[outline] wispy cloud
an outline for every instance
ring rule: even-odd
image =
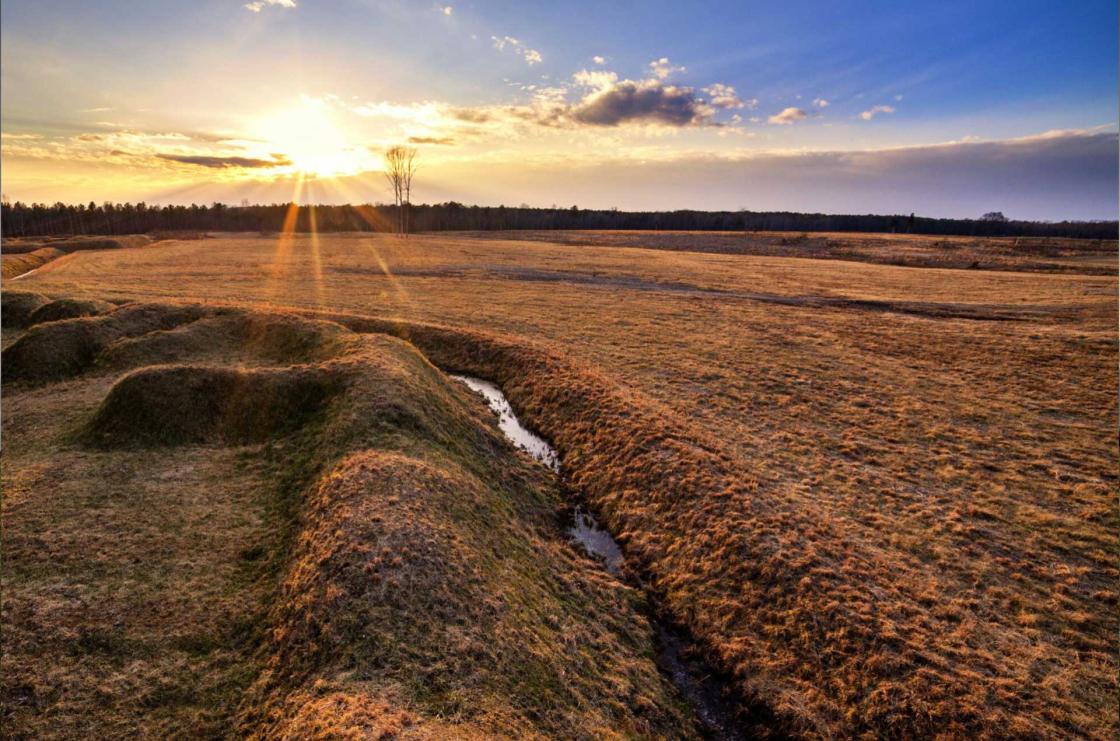
[[[822,98],[815,98],[812,103],[817,107],[822,109],[827,107],[830,105],[830,101],[826,99]]]
[[[155,156],[160,159],[186,164],[215,169],[232,168],[269,168],[286,166],[291,164],[290,160],[280,155],[273,155],[272,159],[263,159],[233,156],[187,155],[167,154],[160,153]]]
[[[807,113],[802,109],[795,107],[787,107],[780,112],[769,117],[768,120],[770,124],[783,125],[790,125],[807,117]]]
[[[531,66],[541,62],[543,58],[539,51],[525,46],[519,39],[508,36],[496,37],[498,36],[491,36],[492,44],[493,48],[502,51],[508,48],[524,59],[527,64]]]
[[[253,0],[252,2],[246,3],[243,7],[254,13],[259,13],[263,8],[268,7],[294,8],[297,7],[295,0]]]
[[[453,13],[453,8],[450,4],[439,8],[440,12],[445,16],[451,16]]]
[[[607,60],[604,56],[600,55],[596,55],[592,57],[593,64],[601,65],[605,64]]]
[[[447,146],[455,144],[455,139],[452,137],[426,136],[411,136],[408,140],[411,144],[443,145]]]
[[[891,114],[895,112],[895,108],[889,105],[877,105],[860,113],[859,116],[862,120],[869,121],[879,114]]]

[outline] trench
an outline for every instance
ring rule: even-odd
[[[739,710],[728,698],[727,684],[700,659],[691,642],[683,632],[652,614],[647,614],[656,638],[656,662],[660,670],[669,678],[696,715],[707,738],[723,741],[736,741],[747,737],[737,721]],[[559,456],[549,443],[521,424],[501,389],[492,382],[465,375],[450,376],[484,397],[491,410],[497,414],[500,431],[519,449],[527,453],[558,476],[562,476]],[[581,548],[611,574],[645,591],[644,586],[625,571],[625,556],[621,547],[608,530],[602,527],[591,511],[578,504],[572,510],[566,531],[572,544]]]

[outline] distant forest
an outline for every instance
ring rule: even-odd
[[[410,222],[414,232],[461,230],[572,229],[842,232],[914,233],[936,235],[1054,237],[1117,239],[1118,221],[1092,221],[1035,222],[1009,220],[996,212],[977,219],[941,219],[907,215],[843,215],[741,211],[695,211],[691,210],[640,212],[572,208],[484,207],[449,203],[410,206]],[[30,236],[76,234],[124,234],[190,230],[277,232],[282,230],[331,232],[342,231],[394,231],[397,223],[396,207],[389,205],[300,206],[294,208],[289,204],[228,206],[223,204],[180,206],[149,206],[143,203],[70,205],[25,204],[18,202],[1,204],[0,223],[4,236]]]

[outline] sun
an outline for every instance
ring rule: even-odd
[[[360,170],[360,154],[350,142],[324,102],[304,97],[297,104],[264,115],[255,127],[255,135],[272,156],[284,158],[291,163],[284,170],[314,177],[327,177],[350,174]]]

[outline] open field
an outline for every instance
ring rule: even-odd
[[[935,735],[1114,737],[1117,731],[1117,292],[1115,244],[1017,252],[997,241],[955,247],[910,237],[903,259],[882,244],[829,234],[810,259],[788,256],[801,244],[746,247],[730,235],[569,233],[494,235],[226,237],[72,255],[20,280],[18,290],[89,301],[75,308],[25,298],[27,316],[99,315],[4,331],[4,613],[22,674],[5,673],[4,710],[18,720],[78,713],[121,686],[139,698],[151,688],[144,671],[179,689],[199,675],[214,694],[145,705],[145,731],[161,732],[201,721],[262,729],[309,728],[346,718],[440,734],[602,732],[672,735],[694,732],[645,653],[638,592],[592,575],[553,530],[562,495],[498,443],[478,404],[426,364],[495,380],[521,415],[559,449],[567,483],[586,497],[621,542],[658,611],[688,630],[747,706],[760,708],[774,732],[808,736]],[[417,604],[372,596],[355,574],[362,542],[425,527],[438,548],[454,548],[461,573],[440,572],[422,550],[409,576],[472,604],[479,600],[531,656],[465,658],[494,625],[441,644]],[[149,429],[130,416],[183,383],[155,365],[226,369],[193,382],[226,389],[285,389],[310,372],[308,397],[346,400],[296,426],[255,416],[274,402],[245,403],[265,435],[187,419],[172,441],[129,438]],[[316,340],[265,347],[210,315],[217,303],[312,312],[345,325],[313,324]],[[331,416],[372,404],[357,381],[334,391],[336,365],[388,389],[410,415],[437,415],[433,428],[368,429],[371,422]],[[209,302],[168,326],[155,318],[136,331],[112,329],[131,310],[94,302]],[[578,669],[545,652],[568,628],[608,625]],[[509,718],[497,711],[504,672],[539,661],[542,691],[524,687]],[[352,637],[382,610],[401,631],[386,639],[417,650],[375,655]],[[480,675],[433,698],[418,692],[414,673],[434,666],[457,677],[455,666],[479,666]],[[480,533],[509,520],[503,567],[464,587],[483,557]],[[201,655],[162,651],[160,625],[183,625],[182,635],[222,639]],[[171,518],[204,532],[163,546],[148,564],[153,524]],[[33,652],[48,609],[72,630]],[[448,491],[470,491],[479,522],[441,510],[457,506]],[[82,687],[70,709],[46,689],[70,681]],[[240,563],[238,553],[259,543],[272,570]],[[176,601],[189,593],[223,606],[200,615]],[[133,720],[109,704],[97,710],[102,729]],[[303,492],[300,507],[270,511],[276,492]],[[390,516],[385,496],[408,503],[408,515]],[[89,508],[106,512],[105,524],[87,533]],[[522,613],[498,597],[531,594]],[[256,625],[250,637],[208,624]],[[413,493],[386,490],[390,480],[415,482]],[[390,535],[365,531],[374,511]],[[295,450],[312,459],[278,471]],[[209,496],[227,517],[204,517]],[[91,477],[113,484],[95,492],[81,484]],[[46,569],[44,552],[74,569]],[[50,676],[35,673],[44,660],[62,667]],[[83,603],[99,604],[106,614],[79,614]],[[133,513],[126,504],[137,495],[150,505]],[[70,350],[49,384],[43,373]],[[328,609],[299,590],[335,600]],[[165,502],[168,481],[184,495]],[[268,384],[238,375],[268,372]]]
[[[772,232],[602,231],[536,231],[525,231],[477,232],[471,234],[483,240],[498,238],[593,246],[621,246],[745,255],[801,257],[842,260],[904,266],[1114,275],[1117,271],[1117,240],[1083,240],[1062,238],[1012,237],[990,238],[910,234],[827,232],[777,233]]]

